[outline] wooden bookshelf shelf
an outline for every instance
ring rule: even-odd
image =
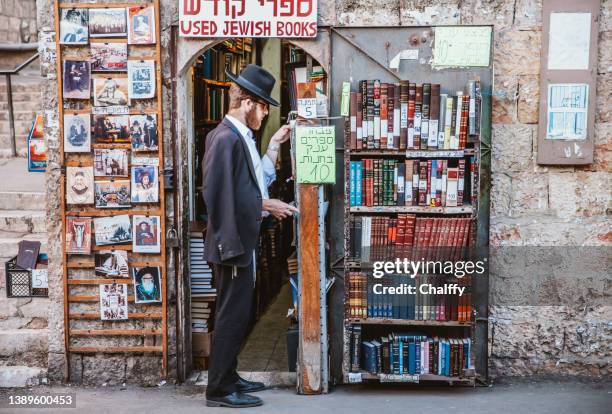
[[[444,214],[448,215],[453,214],[473,214],[473,207],[470,205],[462,205],[464,206],[450,207],[437,207],[415,206],[350,206],[350,213],[413,213],[436,214]]]
[[[378,373],[376,374],[365,371],[360,371],[363,380],[378,380],[382,382],[409,383],[418,383],[421,381],[453,382],[468,382],[473,383],[475,379],[474,375],[461,377],[450,377],[431,374],[384,374]]]
[[[231,86],[231,82],[215,81],[217,80],[207,79],[201,79],[202,82],[210,86],[227,87]]]
[[[384,150],[380,149],[352,151],[349,152],[351,157],[356,157],[389,156],[395,157],[418,158],[430,158],[434,159],[439,158],[463,158],[467,156],[471,156],[475,154],[474,149],[457,150],[408,150],[404,151]]]
[[[433,326],[456,327],[462,327],[469,328],[475,323],[471,321],[446,321],[424,320],[389,319],[385,318],[368,318],[364,319],[356,318],[350,318],[346,321],[353,324],[372,325],[387,325],[410,326]]]

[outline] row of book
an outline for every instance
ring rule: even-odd
[[[462,248],[475,245],[476,229],[474,220],[469,217],[418,217],[414,214],[398,214],[381,216],[352,216],[349,221],[350,249],[349,257],[365,263],[382,260],[392,260],[397,258],[434,259],[455,259],[461,254]]]
[[[374,374],[404,374],[415,375],[432,374],[450,377],[463,377],[465,369],[473,369],[472,358],[472,342],[470,338],[459,338],[429,337],[422,333],[392,333],[377,339],[362,341],[361,325],[353,325],[350,332],[351,344],[351,352],[350,367],[352,372],[367,371]]]
[[[475,80],[468,81],[467,92],[457,91],[454,95],[442,93],[440,84],[417,84],[404,81],[397,83],[382,83],[378,80],[361,80],[359,84],[359,92],[350,92],[350,150],[375,149],[465,149],[469,136],[479,136],[480,109],[480,82]]]
[[[229,92],[228,88],[211,84],[207,84],[204,80],[201,92],[204,105],[200,108],[202,120],[207,121],[221,121],[228,110],[229,104]]]
[[[463,206],[466,194],[466,159],[407,160],[385,159],[368,159],[356,161],[350,161],[349,172],[349,200],[351,206],[413,206],[440,207]],[[470,190],[474,188],[475,171],[476,165],[474,157],[471,157],[469,167]],[[473,190],[470,194],[472,201],[476,194]]]
[[[210,321],[212,317],[212,309],[216,295],[216,290],[212,284],[212,270],[209,265],[204,259],[204,235],[200,232],[192,232],[190,235],[190,270],[191,292],[191,304],[192,332],[209,332],[211,326]]]
[[[472,320],[471,276],[456,278],[451,276],[431,275],[419,275],[412,277],[406,275],[386,274],[381,278],[374,278],[371,273],[361,272],[348,272],[348,299],[346,309],[347,318],[358,319],[374,318],[435,321],[452,321],[467,322]],[[448,287],[453,284],[465,288],[460,296],[456,290]],[[379,292],[389,292],[389,287],[394,288],[393,294]],[[408,293],[410,288],[413,293]]]

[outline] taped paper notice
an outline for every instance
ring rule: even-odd
[[[348,379],[349,383],[361,383],[362,381],[362,374],[360,373],[355,373],[351,372],[349,373],[348,374]]]
[[[433,67],[488,67],[490,63],[490,56],[492,32],[491,27],[483,26],[443,26],[435,28],[435,41],[433,59]]]
[[[587,70],[589,62],[589,52],[591,25],[591,13],[551,13],[550,18],[549,46],[548,53],[548,70]]]
[[[391,59],[389,66],[390,68],[395,70],[399,70],[400,60],[418,60],[418,49],[406,49],[399,52],[396,56]]]

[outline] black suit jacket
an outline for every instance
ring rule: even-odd
[[[205,156],[203,160],[203,196],[208,216],[208,220],[204,259],[217,264],[244,266],[250,265],[257,244],[262,217],[262,195],[258,185],[248,146],[234,125],[229,120],[225,119],[207,135]]]

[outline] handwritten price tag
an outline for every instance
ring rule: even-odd
[[[329,127],[300,127],[296,128],[296,161],[297,177],[298,183],[315,183],[319,184],[328,183],[335,184],[335,128],[331,126]]]

